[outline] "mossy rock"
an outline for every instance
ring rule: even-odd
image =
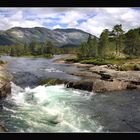
[[[0,65],[6,64],[7,63],[1,60],[0,61]]]
[[[59,84],[64,84],[66,82],[64,80],[56,79],[43,79],[45,80],[41,80],[40,83],[42,85],[48,85],[46,86]]]

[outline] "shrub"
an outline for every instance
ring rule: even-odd
[[[121,68],[118,70],[125,71],[130,71],[128,70],[132,71],[130,70],[135,71],[139,71],[140,69],[140,65],[136,64],[125,64],[119,67]]]
[[[70,59],[65,59],[65,61],[70,62],[71,62],[75,63],[80,61],[80,59],[76,58],[72,58]]]
[[[44,54],[43,56],[46,58],[53,58],[53,55],[51,54]]]
[[[136,65],[136,63],[133,68],[135,69],[133,70],[139,71],[140,69],[140,65]]]
[[[1,60],[0,61],[0,65],[5,64],[5,62]]]
[[[85,60],[79,61],[84,64],[89,64],[100,65],[104,65],[108,64],[108,62],[99,60],[97,59],[92,59],[88,60]]]

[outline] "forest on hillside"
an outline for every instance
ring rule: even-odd
[[[97,58],[99,62],[100,61],[105,61],[106,59],[123,58],[135,58],[139,56],[140,54],[140,30],[139,28],[135,29],[131,29],[127,32],[125,33],[121,24],[118,24],[113,27],[112,31],[107,30],[109,29],[104,29],[99,38],[92,38],[92,35],[89,35],[87,42],[82,43],[80,46],[76,47],[71,46],[67,47],[55,47],[51,41],[46,40],[46,42],[39,42],[33,41],[29,44],[18,45],[8,46],[0,46],[0,50],[1,54],[4,54],[12,56],[27,56],[31,55],[34,56],[53,57],[54,54],[68,54],[68,53],[77,55],[78,59],[82,60],[92,58]]]

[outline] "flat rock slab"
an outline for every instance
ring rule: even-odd
[[[92,78],[92,79],[96,78],[100,79],[102,77],[98,74],[87,71],[82,71],[84,72],[80,72],[72,73],[72,75],[85,77]]]
[[[93,92],[98,93],[102,93],[107,91],[111,91],[122,90],[127,89],[127,87],[128,83],[126,82],[116,80],[110,81],[99,80],[95,80],[93,83]]]
[[[111,69],[106,68],[106,66],[93,66],[95,67],[91,67],[89,70],[92,72],[94,72],[100,75],[100,74],[105,73],[109,75],[114,79],[122,80],[127,81],[140,81],[140,71],[118,71]]]

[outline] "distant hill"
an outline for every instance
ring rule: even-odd
[[[51,30],[43,27],[25,28],[19,27],[16,27],[9,29],[5,31],[0,31],[0,45],[11,45],[27,43],[27,44],[31,42],[31,41],[44,42],[47,40],[51,41],[55,46],[59,47],[76,46],[80,45],[82,42],[86,42],[89,36],[89,33],[85,32],[81,30],[72,28],[66,29],[57,29]],[[97,37],[93,35],[92,35],[92,37]]]

